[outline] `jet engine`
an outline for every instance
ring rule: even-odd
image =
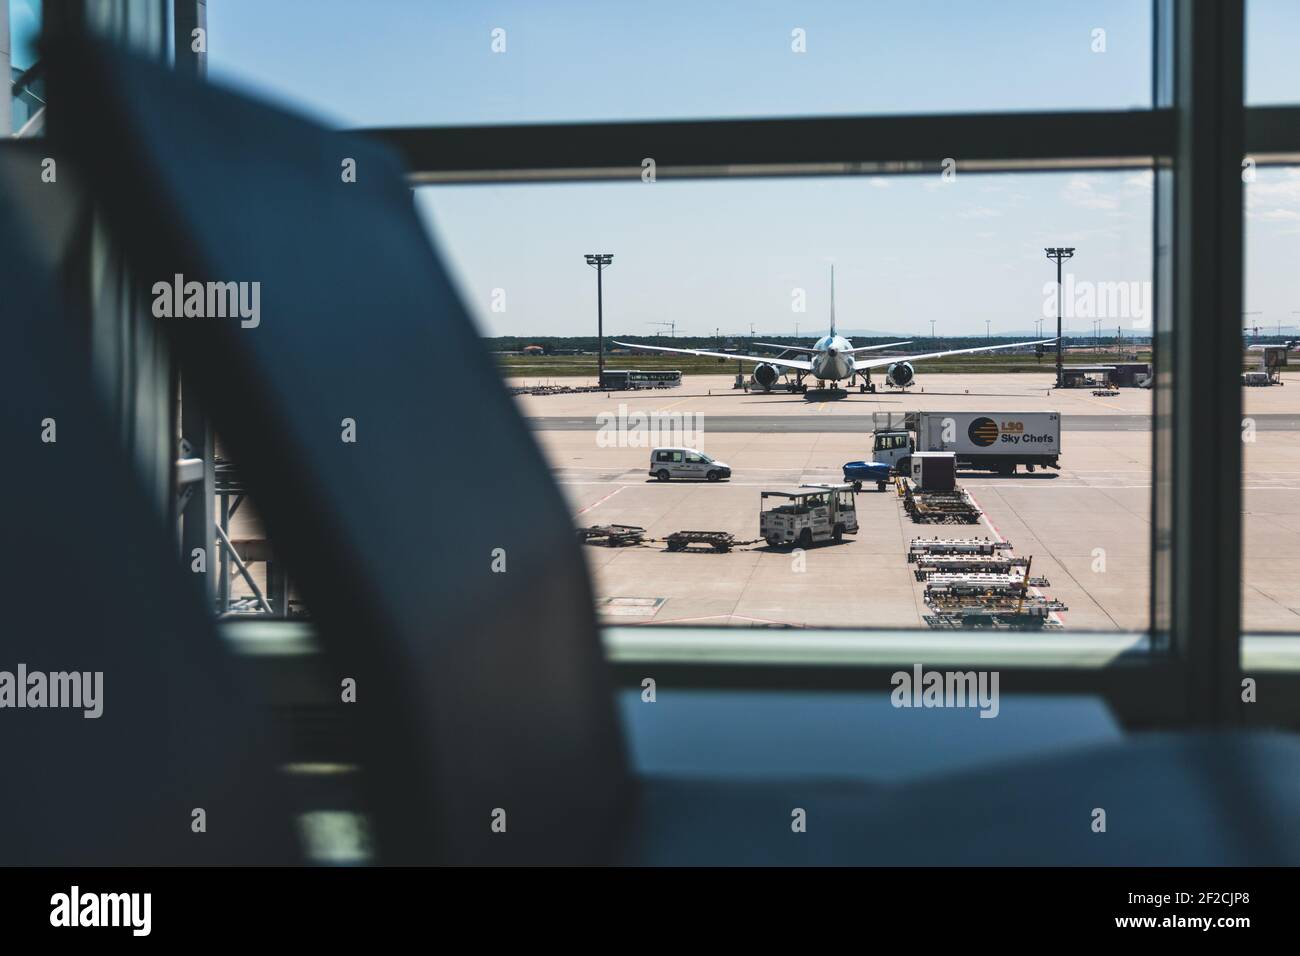
[[[777,382],[781,373],[778,367],[765,363],[756,365],[753,375],[755,381],[764,389],[771,389]]]
[[[891,386],[903,388],[911,384],[914,378],[914,368],[909,362],[899,362],[890,365],[887,370],[886,377]]]

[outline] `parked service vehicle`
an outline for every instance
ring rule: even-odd
[[[793,545],[806,548],[815,542],[830,540],[841,542],[845,534],[856,534],[858,527],[853,489],[849,484],[808,485],[786,491],[765,491],[761,493],[760,535],[770,546]]]
[[[1025,465],[1031,473],[1036,466],[1059,468],[1061,441],[1059,412],[972,413],[968,412],[916,412],[904,414],[874,413],[873,461],[887,464],[898,474],[910,475],[913,452],[954,452],[958,468],[991,470],[1006,475],[1014,474],[1018,465]]]
[[[861,491],[863,483],[875,482],[879,491],[885,491],[893,469],[889,464],[875,461],[856,461],[845,463],[842,467],[845,482],[851,483],[855,491]]]
[[[731,467],[693,448],[675,447],[677,448],[656,448],[651,452],[649,475],[665,482],[673,478],[688,479],[703,479],[711,482],[731,477]]]

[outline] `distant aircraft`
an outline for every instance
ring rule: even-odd
[[[854,348],[849,340],[835,333],[834,274],[831,266],[831,297],[829,333],[810,347],[788,346],[769,343],[755,343],[756,346],[806,354],[809,358],[771,357],[669,347],[615,341],[617,345],[660,352],[732,359],[757,363],[753,373],[755,382],[765,391],[770,391],[782,375],[793,372],[797,379],[791,391],[806,392],[805,377],[817,379],[819,389],[827,382],[847,381],[851,388],[855,378],[861,377],[860,392],[876,392],[876,386],[871,382],[870,369],[885,368],[884,378],[887,385],[904,389],[913,383],[915,374],[912,362],[949,356],[1056,343],[1056,338],[928,353],[908,356],[861,359],[856,358],[863,353],[909,344],[912,340]]]

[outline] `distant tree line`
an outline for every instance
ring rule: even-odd
[[[546,355],[592,353],[597,350],[597,336],[508,336],[486,337],[484,341],[492,352],[521,352],[529,346],[539,346]],[[606,335],[606,352],[619,348],[613,344],[615,339],[677,348],[749,351],[751,339],[746,336],[687,336]],[[973,335],[945,337],[913,336],[907,350],[956,349],[1011,342],[1034,337],[1029,334],[1012,336],[993,336]],[[752,340],[783,345],[808,347],[819,336],[765,335],[760,333]],[[881,344],[907,339],[905,335],[889,336],[851,336],[854,346]],[[1092,335],[1067,335],[1064,340],[1067,347],[1093,344],[1096,340]],[[1126,345],[1145,346],[1150,344],[1150,336],[1125,333],[1123,340]],[[1100,340],[1104,344],[1114,343],[1114,330],[1107,334],[1104,330]]]

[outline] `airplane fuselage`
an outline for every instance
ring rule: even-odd
[[[814,347],[817,351],[811,358],[811,375],[819,380],[836,381],[851,379],[854,375],[854,358],[849,352],[853,347],[850,340],[838,335],[828,335],[817,341]]]

